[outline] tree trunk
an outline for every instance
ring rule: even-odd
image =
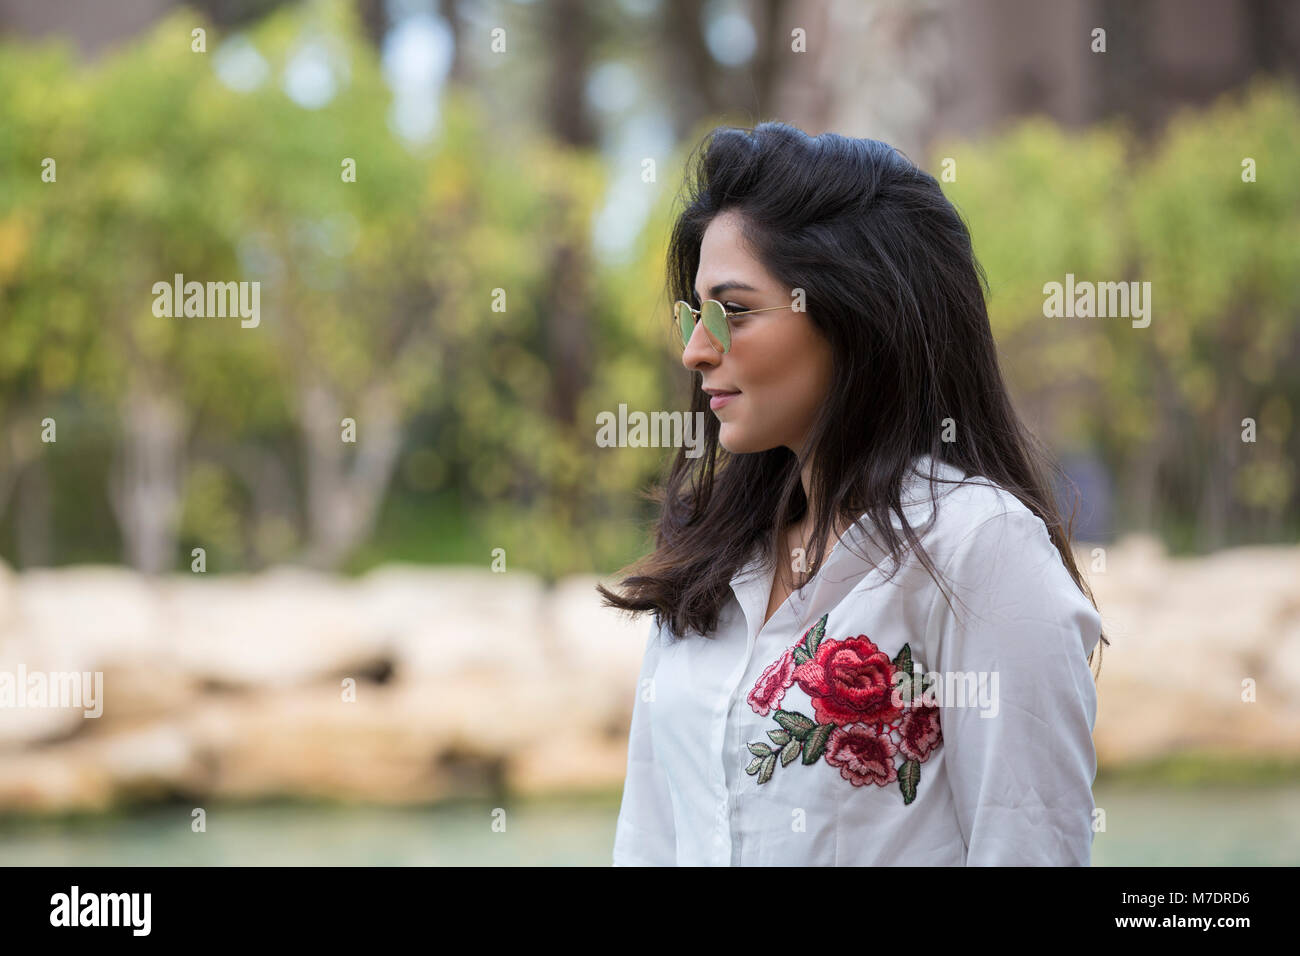
[[[308,538],[303,560],[312,567],[335,570],[355,547],[373,532],[381,504],[400,452],[401,428],[396,398],[388,384],[372,383],[365,391],[356,412],[346,411],[336,394],[322,381],[308,381],[300,386],[301,409],[298,419],[302,434],[307,494],[306,508]],[[356,454],[346,455],[342,421],[346,416],[356,419]]]
[[[11,495],[15,490],[28,462],[32,460],[40,443],[41,416],[28,409],[11,410],[6,408],[4,413],[7,423],[2,436],[3,444],[0,448],[0,518],[6,513]]]
[[[173,565],[177,542],[176,526],[181,502],[181,460],[184,436],[184,411],[166,391],[138,380],[131,381],[122,411],[122,437],[109,474],[109,499],[122,534],[128,564],[144,573],[157,574]]]
[[[585,0],[553,0],[547,5],[548,15],[545,20],[545,40],[551,53],[551,65],[547,104],[548,128],[562,143],[589,149],[596,144],[596,130],[588,109],[585,87],[588,77],[588,60],[591,44],[591,23]]]
[[[17,559],[22,568],[49,566],[52,558],[52,502],[50,488],[50,471],[44,458],[38,456],[28,463],[18,480],[15,519]]]

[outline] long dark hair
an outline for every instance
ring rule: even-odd
[[[692,299],[703,233],[723,210],[736,212],[755,256],[785,287],[804,289],[807,315],[833,349],[833,380],[799,457],[786,447],[733,455],[718,445],[719,423],[701,389],[692,389],[691,414],[701,412],[706,424],[704,454],[691,459],[679,448],[666,481],[648,494],[659,507],[655,551],[622,572],[623,595],[597,585],[606,605],[630,612],[652,611],[676,635],[714,632],[734,574],[748,562],[756,545],[762,545],[766,569],[786,559],[783,528],[804,518],[808,505],[799,476],[811,456],[810,486],[816,508],[809,581],[821,566],[831,532],[868,514],[880,538],[872,537],[896,567],[911,549],[943,592],[939,574],[902,511],[902,485],[916,456],[925,455],[991,481],[1013,494],[1043,521],[1072,578],[1095,608],[1095,600],[1075,561],[1070,542],[1074,513],[1064,526],[1045,475],[1064,476],[1050,454],[1017,417],[1003,382],[985,303],[988,283],[963,220],[932,177],[887,143],[827,133],[812,137],[785,123],[765,122],[751,129],[717,127],[696,149],[684,207],[673,228],[666,259],[669,300]],[[958,441],[943,441],[946,418],[956,421]],[[903,534],[896,532],[891,514],[898,514]]]

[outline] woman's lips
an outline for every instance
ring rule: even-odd
[[[714,410],[719,409],[727,404],[735,398],[739,396],[740,392],[730,392],[714,395],[710,399],[710,408]]]

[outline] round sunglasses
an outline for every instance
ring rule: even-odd
[[[684,300],[678,300],[674,307],[677,328],[680,336],[683,351],[691,338],[696,324],[696,317],[699,316],[706,333],[706,337],[716,352],[723,353],[729,352],[731,341],[730,317],[735,316],[791,308],[791,306],[783,306],[728,312],[720,301],[712,299],[703,301],[701,309],[697,310]]]

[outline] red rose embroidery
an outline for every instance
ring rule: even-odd
[[[930,680],[918,674],[919,662],[914,662],[907,643],[892,660],[867,635],[824,641],[828,615],[824,615],[799,641],[764,670],[746,700],[759,716],[772,715],[779,728],[767,732],[772,744],[763,741],[747,744],[753,759],[745,771],[762,784],[771,779],[778,761],[785,767],[798,756],[806,766],[823,758],[854,786],[899,784],[905,806],[915,799],[921,766],[942,744],[939,709],[923,695]],[[814,717],[779,708],[786,692],[796,681],[811,699]]]
[[[795,669],[793,677],[811,698],[817,723],[831,723],[841,726],[858,722],[876,725],[893,723],[902,713],[902,708],[895,706],[893,698],[893,680],[894,668],[888,656],[882,652],[864,635],[840,641],[823,641],[812,659]]]

